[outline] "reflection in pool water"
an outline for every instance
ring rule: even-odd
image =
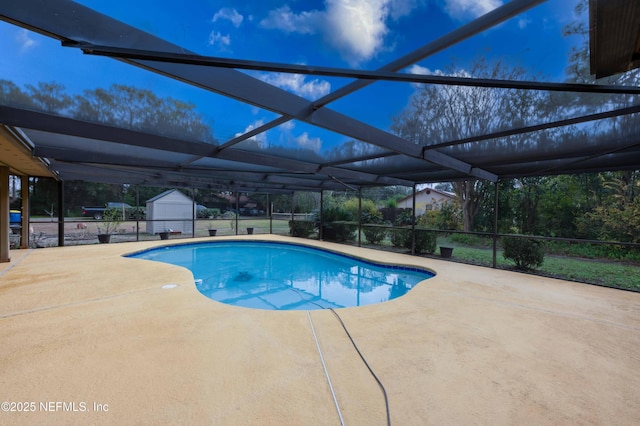
[[[222,241],[222,242],[183,244],[154,249],[134,254],[129,257],[148,259],[182,266],[192,271],[197,288],[203,295],[220,302],[237,306],[271,310],[307,310],[359,306],[383,302],[403,295],[420,282],[433,276],[431,271],[416,268],[375,264],[348,256],[306,246],[285,243]]]

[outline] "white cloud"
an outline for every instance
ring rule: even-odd
[[[31,36],[30,32],[25,29],[20,29],[16,35],[15,39],[18,44],[21,51],[26,51],[34,47],[38,44]]]
[[[224,35],[219,32],[213,31],[212,31],[209,36],[209,42],[208,40],[209,45],[218,46],[224,48],[228,47],[231,43],[231,40],[230,35]]]
[[[411,74],[424,75],[442,76],[446,76],[466,78],[472,78],[473,76],[466,70],[462,69],[446,72],[440,69],[432,70],[426,67],[416,64],[415,64],[407,68],[407,72]],[[424,83],[412,83],[413,88],[419,88]],[[460,90],[464,90],[464,88],[460,88]]]
[[[431,75],[440,76],[445,76],[464,77],[468,78],[473,76],[469,72],[463,69],[453,71],[448,73],[440,69],[432,70],[426,67],[416,64],[414,64],[407,69],[408,73],[413,74]]]
[[[408,72],[411,74],[415,74],[426,75],[433,74],[433,73],[430,69],[417,64],[414,64],[408,68]]]
[[[267,74],[262,74],[257,77],[268,83],[281,88],[287,90],[307,99],[314,100],[319,98],[329,93],[331,89],[331,85],[328,81],[316,79],[310,80],[306,80],[306,76],[299,74],[275,73],[271,73]]]
[[[325,10],[315,10],[296,13],[286,6],[271,11],[267,17],[259,23],[264,28],[281,30],[289,33],[310,34],[322,34],[329,44],[339,51],[342,57],[352,66],[372,58],[383,46],[384,38],[389,32],[387,25],[388,19],[397,19],[410,13],[417,4],[417,0],[325,0]]]
[[[424,75],[444,75],[443,71],[439,69],[433,71],[430,69],[417,64],[414,64],[407,69],[407,72],[411,74]],[[411,83],[414,89],[421,87],[422,83]]]
[[[316,137],[311,139],[306,131],[299,136],[295,138],[295,143],[301,148],[311,150],[315,152],[319,152],[321,148],[322,144],[321,138]]]
[[[288,131],[292,130],[295,126],[295,123],[292,121],[288,121],[278,126],[283,130]]]
[[[263,125],[264,125],[264,120],[260,119],[255,121],[247,126],[243,132],[236,133],[234,137],[238,137]],[[264,132],[247,139],[258,142],[261,147],[266,147],[267,143],[267,139],[266,132]]]
[[[220,20],[229,20],[236,28],[240,27],[243,20],[243,16],[234,9],[228,8],[222,8],[213,16],[212,21],[213,22]]]
[[[518,25],[520,29],[523,29],[527,27],[532,21],[528,19],[522,18],[518,20]]]
[[[445,11],[452,17],[456,19],[476,18],[489,12],[502,5],[504,3],[500,0],[445,0]]]
[[[280,143],[286,146],[319,152],[322,146],[322,140],[318,137],[309,137],[308,133],[304,132],[298,136],[293,136],[292,131],[295,127],[295,124],[291,122],[286,122],[277,128],[281,131],[280,138]],[[259,134],[247,139],[258,143],[261,148],[268,148],[267,132],[263,132]],[[260,127],[266,123],[262,118],[251,123],[241,132],[236,133],[235,138],[248,132]]]
[[[322,146],[322,140],[318,137],[311,138],[307,132],[304,132],[298,136],[293,136],[293,131],[295,127],[295,123],[292,121],[287,121],[277,128],[281,131],[280,140],[283,146],[299,149],[310,150],[315,152],[319,152]]]
[[[410,14],[412,10],[418,6],[418,0],[389,0],[389,6],[390,16],[395,20]]]
[[[384,0],[327,0],[328,32],[326,36],[330,43],[336,47],[344,46],[342,53],[343,58],[352,65],[373,57],[383,44],[384,36],[389,32],[385,22],[389,14],[388,1]]]
[[[307,11],[297,14],[293,12],[288,5],[286,5],[277,9],[270,11],[267,17],[260,22],[261,26],[268,29],[278,29],[288,33],[313,34],[320,30],[324,23],[325,18],[323,12],[315,10],[307,12]]]

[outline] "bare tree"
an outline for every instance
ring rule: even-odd
[[[538,123],[543,114],[548,114],[549,108],[544,102],[545,95],[532,91],[446,85],[423,85],[415,92],[407,109],[394,119],[393,130],[402,137],[427,148],[433,144],[481,135],[491,132]],[[486,183],[470,177],[453,183],[453,188],[462,206],[465,232],[472,230],[474,218],[484,199],[490,194],[489,187]],[[469,70],[461,70],[451,66],[441,74],[469,77],[512,80],[535,78],[521,68],[508,66],[501,61],[490,63],[483,59],[474,62]],[[515,152],[522,143],[534,143],[530,136],[526,139],[516,136],[497,141],[487,141],[480,144],[464,144],[441,149],[441,152],[461,156],[481,147],[489,155],[494,150],[510,150]]]
[[[54,82],[45,83],[41,82],[36,86],[30,85],[26,85],[27,92],[33,103],[37,108],[45,112],[60,114],[66,112],[72,105],[72,99],[65,91],[65,87],[61,84]]]

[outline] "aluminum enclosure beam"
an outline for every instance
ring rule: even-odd
[[[90,172],[93,179],[101,179],[98,181],[108,183],[111,175],[116,172],[120,183],[165,185],[178,182],[184,185],[205,189],[218,188],[222,190],[237,186],[259,188],[264,192],[270,192],[283,190],[318,191],[322,189],[328,189],[341,190],[342,186],[330,181],[326,182],[291,178],[281,178],[272,182],[269,178],[253,179],[247,176],[221,177],[216,174],[198,172],[154,169],[138,169],[133,167],[113,165],[84,163],[80,162],[70,162],[55,160],[53,164],[70,180],[77,179],[81,180]]]
[[[126,62],[193,85],[208,90],[254,105],[360,140],[408,155],[479,177],[495,181],[497,176],[474,168],[470,165],[445,155],[435,155],[434,151],[423,153],[420,147],[394,135],[339,113],[325,108],[317,110],[318,106],[300,97],[232,69],[192,67],[176,64],[126,60]],[[62,0],[24,0],[20,2],[3,3],[0,7],[0,15],[5,20],[66,42],[86,42],[121,47],[181,53],[184,49],[78,4]],[[532,0],[522,0],[511,3],[536,3]],[[122,45],[128,41],[132,45]]]
[[[379,71],[398,71],[417,62],[497,25],[546,1],[547,0],[513,0],[441,37],[380,68]],[[330,103],[373,83],[373,81],[360,79],[348,84],[314,102],[314,108],[320,108]],[[252,130],[260,133],[273,127],[271,122]],[[246,139],[251,136],[242,135],[238,138]],[[293,117],[283,117],[288,120]],[[282,116],[277,120],[283,120]]]
[[[640,105],[634,105],[634,106],[576,117],[514,129],[510,129],[502,131],[445,142],[424,146],[423,149],[426,150],[441,148],[458,145],[483,141],[539,131],[554,128],[577,124],[620,116],[632,114],[640,112]]]
[[[355,70],[343,68],[313,66],[233,59],[192,54],[162,52],[94,45],[86,43],[63,43],[63,46],[80,48],[85,54],[118,58],[214,67],[312,75],[351,78],[362,80],[403,82],[474,87],[548,91],[584,93],[619,94],[640,94],[640,87],[591,84],[543,82],[537,81],[510,80],[463,77],[383,71]],[[272,126],[280,124],[287,119],[280,118],[281,122]]]
[[[88,122],[47,113],[6,106],[0,106],[0,122],[6,125],[91,139],[106,141],[115,143],[180,153],[186,153],[195,155],[212,156],[216,151],[216,146],[211,144],[183,140],[154,135],[136,130],[132,130],[101,124]]]
[[[297,172],[318,173],[322,165],[296,160],[283,158],[261,153],[231,149],[219,151],[215,145],[169,138],[139,131],[126,129],[78,120],[40,112],[5,106],[0,106],[0,122],[7,125],[29,129],[127,145],[210,158],[217,158],[247,164],[254,164],[262,166],[268,166],[281,169],[285,172]],[[332,168],[332,175],[348,179],[354,177],[354,172],[346,169]],[[39,156],[46,157],[45,146],[52,147],[44,143],[42,148],[37,143],[35,149]],[[360,179],[367,180],[375,180],[379,176],[361,172]],[[387,178],[392,184],[406,185],[408,181],[400,179]],[[63,156],[63,151],[59,150],[55,154]],[[182,164],[175,164],[176,169]]]

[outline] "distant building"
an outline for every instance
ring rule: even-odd
[[[239,211],[235,213],[242,215],[251,215],[251,211],[258,211],[259,206],[257,202],[244,194],[241,194],[240,193],[236,203],[236,193],[223,192],[216,195],[220,200],[226,200],[226,207],[234,212],[238,207]]]
[[[177,189],[171,189],[160,194],[146,201],[146,215],[147,219],[146,228],[147,232],[151,234],[156,234],[162,232],[170,231],[185,233],[193,233],[193,222],[195,215],[195,206],[193,200]]]
[[[425,214],[426,211],[435,210],[440,210],[444,204],[453,202],[456,198],[455,194],[430,188],[426,188],[416,192],[416,210],[415,215],[418,216]],[[397,208],[407,208],[411,209],[413,206],[413,195],[410,195],[397,202]]]

